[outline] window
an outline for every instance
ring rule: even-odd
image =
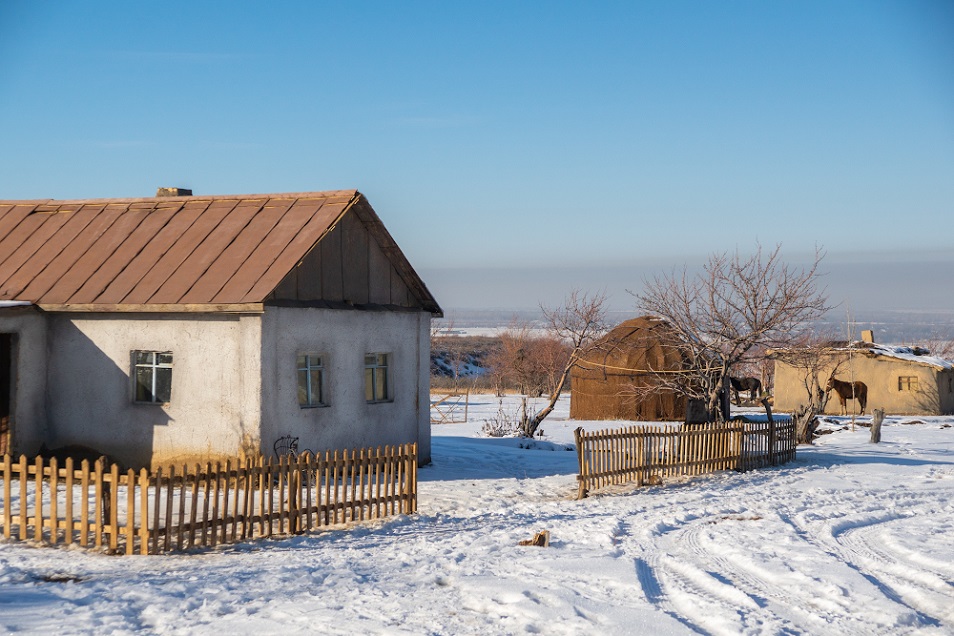
[[[370,403],[388,401],[389,397],[389,361],[390,355],[385,353],[370,353],[365,355],[365,365],[366,401]]]
[[[898,380],[898,391],[909,391],[913,392],[919,390],[918,383],[918,376],[900,376]]]
[[[141,403],[148,403],[159,404],[171,402],[172,370],[173,356],[171,352],[140,351],[133,351],[135,387],[135,401]]]
[[[300,407],[305,408],[323,406],[327,405],[324,394],[324,368],[322,356],[315,354],[301,354],[297,356],[298,400]]]

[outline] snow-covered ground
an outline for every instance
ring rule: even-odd
[[[481,422],[499,409],[495,397],[472,397],[469,423],[434,426],[433,465],[420,470],[419,514],[361,527],[183,555],[151,557],[111,557],[76,550],[37,548],[15,542],[0,543],[0,631],[31,633],[283,634],[320,632],[342,634],[693,634],[951,634],[954,624],[954,417],[887,419],[881,445],[868,444],[868,429],[850,429],[844,418],[828,418],[835,432],[800,450],[795,463],[745,474],[723,473],[641,488],[621,488],[576,502],[576,454],[569,449],[577,422],[567,420],[567,401],[544,423],[545,439],[528,450],[526,441],[480,437]],[[549,548],[517,545],[543,528],[552,532]],[[613,423],[586,423],[587,428],[606,428]],[[512,413],[517,402],[509,397],[504,408]]]

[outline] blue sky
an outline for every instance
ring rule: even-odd
[[[556,300],[571,286],[608,289],[618,307],[632,304],[624,289],[638,289],[643,275],[698,260],[709,253],[782,243],[784,254],[796,262],[821,244],[828,252],[826,281],[836,302],[954,310],[954,2],[352,2],[96,2],[28,2],[1,0],[0,25],[0,199],[150,196],[158,186],[191,187],[198,195],[359,188],[368,198],[444,307],[525,307]]]

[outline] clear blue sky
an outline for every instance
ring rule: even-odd
[[[444,306],[535,306],[571,286],[606,287],[625,306],[625,288],[638,289],[642,274],[711,253],[781,243],[795,261],[819,243],[828,250],[836,302],[853,293],[856,304],[878,293],[893,302],[917,307],[919,297],[954,311],[954,3],[950,2],[300,2],[0,2],[0,199],[151,196],[159,185],[191,187],[198,195],[359,188],[369,199]],[[918,271],[921,263],[934,272],[931,287],[916,295],[906,276],[862,290],[840,279],[839,262],[867,272]]]

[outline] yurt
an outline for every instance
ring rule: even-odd
[[[657,384],[658,371],[678,371],[682,366],[682,357],[676,345],[677,337],[667,322],[655,317],[643,316],[621,323],[604,336],[571,373],[571,418],[583,420],[644,420],[651,421],[684,420],[686,413],[686,399],[671,392],[659,390],[637,398],[638,388]]]

